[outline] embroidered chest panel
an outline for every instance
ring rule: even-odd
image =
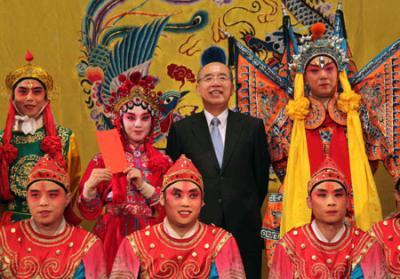
[[[133,234],[128,237],[135,254],[140,258],[141,264],[141,278],[208,278],[211,270],[211,265],[218,253],[231,235],[222,229],[200,223],[199,229],[192,238],[181,240],[173,239],[164,232],[162,223]]]
[[[48,237],[42,236],[33,231],[28,220],[2,227],[0,231],[0,273],[2,278],[44,278],[48,279],[65,278],[72,278],[77,268],[88,251],[98,239],[92,234],[67,224],[66,229],[60,235],[53,237]]]
[[[324,243],[318,240],[312,231],[310,224],[295,229],[286,234],[280,244],[284,247],[295,267],[296,278],[348,278],[352,270],[362,259],[364,255],[368,252],[370,247],[375,243],[375,240],[367,234],[355,228],[347,228],[343,237],[337,243]]]
[[[19,132],[13,133],[11,143],[18,148],[18,156],[17,158],[10,167],[9,172],[10,189],[15,196],[24,199],[26,198],[26,191],[25,186],[27,183],[29,173],[36,163],[44,154],[40,148],[41,143],[45,136],[45,131],[43,127],[42,129],[37,130],[34,135],[25,135]],[[60,136],[63,149],[64,158],[65,156],[66,158],[69,144],[69,139],[71,135],[71,130],[60,126],[57,126],[57,134]]]

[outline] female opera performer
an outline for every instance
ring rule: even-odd
[[[152,145],[154,133],[159,126],[160,112],[160,93],[154,91],[156,80],[153,76],[144,76],[139,72],[118,75],[118,79],[121,84],[110,100],[110,104],[105,109],[115,114],[114,123],[122,142],[129,167],[122,173],[112,174],[110,169],[106,168],[102,155],[98,154],[90,161],[80,183],[80,196],[78,202],[78,207],[83,217],[89,220],[93,220],[99,217],[93,231],[103,242],[106,253],[107,271],[110,272],[119,244],[125,236],[148,225],[155,224],[161,221],[164,215],[159,202],[160,188],[163,175],[173,163],[169,157],[155,149]]]

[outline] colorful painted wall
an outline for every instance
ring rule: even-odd
[[[143,25],[159,17],[171,16],[159,39],[157,47],[151,62],[150,72],[160,78],[159,90],[174,92],[181,97],[174,115],[175,119],[202,109],[200,100],[195,91],[195,76],[199,68],[200,55],[204,49],[211,45],[216,45],[227,49],[227,36],[219,30],[225,31],[239,39],[249,48],[257,52],[260,58],[265,60],[279,53],[281,38],[275,33],[281,25],[281,0],[152,0],[132,1],[125,0],[119,5],[109,11],[104,18],[104,28],[126,25]],[[83,0],[54,1],[48,0],[15,0],[2,1],[0,15],[0,64],[0,78],[3,79],[9,71],[23,64],[25,51],[29,49],[35,55],[35,62],[48,70],[54,77],[59,96],[52,103],[58,122],[74,130],[77,137],[84,167],[97,150],[94,121],[91,120],[90,111],[86,103],[87,97],[83,92],[78,74],[79,64],[83,56],[81,41],[82,19],[87,12],[89,1]],[[400,7],[397,0],[374,1],[345,0],[343,5],[349,41],[353,56],[359,68],[364,65],[394,40],[400,37],[400,28],[398,22]],[[338,1],[320,0],[299,1],[299,9],[307,9],[321,16],[321,20],[330,23]],[[391,192],[391,181],[385,171],[380,169],[376,176],[386,214],[394,208]],[[2,81],[0,85],[0,128],[4,127],[9,95]],[[304,19],[295,17],[294,10],[291,15],[293,24],[298,32],[306,32],[301,23]],[[157,144],[162,147],[166,144],[162,138]],[[233,97],[231,107],[235,106]]]

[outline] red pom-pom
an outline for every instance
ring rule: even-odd
[[[138,84],[138,83],[140,80],[142,76],[140,72],[134,72],[130,75],[130,79],[134,84]]]
[[[3,145],[0,145],[0,158],[5,158],[6,162],[9,164],[10,164],[16,159],[18,154],[18,150],[16,147],[9,143],[7,143]]]
[[[41,144],[41,150],[46,153],[49,154],[52,158],[56,157],[56,154],[62,152],[62,147],[61,140],[59,136],[46,136],[43,140]]]
[[[326,27],[324,23],[319,22],[314,24],[311,27],[312,41],[322,38],[326,30]]]
[[[32,54],[29,50],[27,50],[25,55],[25,59],[27,62],[31,62],[33,59],[34,58]]]
[[[86,70],[86,78],[92,83],[93,83],[100,80],[100,81],[104,81],[104,73],[102,69],[100,67],[96,66],[97,67],[88,67]]]
[[[121,73],[118,77],[118,79],[121,83],[125,81],[126,80],[126,76],[122,74]]]

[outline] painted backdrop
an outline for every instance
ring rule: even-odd
[[[150,72],[160,78],[159,90],[172,96],[167,101],[176,108],[170,112],[169,119],[177,119],[202,109],[200,100],[195,92],[196,76],[202,51],[210,45],[217,45],[227,50],[227,32],[258,54],[261,59],[265,60],[279,53],[282,41],[278,34],[282,19],[281,0],[167,0],[117,1],[113,2],[122,4],[109,9],[105,17],[102,28],[111,28],[124,25],[135,25],[142,26],[156,19],[170,17],[158,39],[158,43],[151,61]],[[23,64],[25,51],[29,48],[35,57],[35,62],[48,70],[54,76],[58,96],[52,103],[58,122],[73,129],[77,137],[84,168],[89,160],[97,151],[94,122],[91,118],[88,97],[83,91],[79,74],[82,70],[80,63],[84,57],[81,39],[82,19],[88,13],[87,8],[90,2],[85,0],[15,0],[1,1],[0,20],[0,76],[2,80],[9,71]],[[400,28],[398,22],[400,7],[397,0],[372,1],[352,0],[345,0],[343,6],[349,41],[355,62],[360,69],[383,49],[400,36]],[[320,16],[322,21],[331,22],[338,1],[318,0],[299,1],[299,9],[306,9]],[[385,171],[380,168],[376,176],[385,214],[394,208],[391,189],[392,184]],[[0,85],[0,128],[4,127],[8,96],[3,81]],[[296,29],[300,33],[306,31],[302,25],[304,18],[296,18],[296,12],[292,10],[291,17]],[[167,130],[163,130],[157,145],[163,148]],[[231,107],[235,108],[235,101],[232,97]]]

